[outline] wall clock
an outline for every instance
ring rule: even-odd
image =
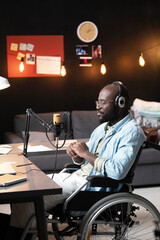
[[[97,37],[98,33],[98,29],[96,25],[93,22],[89,21],[85,21],[83,22],[78,26],[77,30],[77,34],[80,40],[84,42],[88,42],[87,43],[94,41]]]

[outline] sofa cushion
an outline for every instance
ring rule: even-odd
[[[72,125],[73,137],[74,139],[78,139],[89,138],[93,130],[99,125],[99,121],[98,117],[96,113],[96,111],[72,111]]]
[[[142,153],[141,154],[140,158],[138,162],[138,165],[142,165],[155,164],[160,164],[160,151],[157,150],[152,148],[146,148],[148,149],[143,149]]]

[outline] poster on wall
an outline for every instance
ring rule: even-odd
[[[26,36],[7,36],[7,60],[8,76],[9,78],[26,77],[42,77],[57,76],[61,76],[60,71],[61,65],[64,60],[64,44],[63,35],[41,35],[37,36],[33,35],[28,35]],[[24,70],[20,73],[19,66],[22,61],[24,65]]]

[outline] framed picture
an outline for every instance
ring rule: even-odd
[[[76,55],[88,55],[88,45],[76,45]]]
[[[100,45],[92,45],[92,58],[102,58],[102,46]]]

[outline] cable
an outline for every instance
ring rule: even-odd
[[[31,169],[25,172],[16,172],[16,174],[26,174],[31,171],[35,170],[36,171],[41,171],[42,173],[42,170],[38,169]]]
[[[53,144],[50,139],[48,135],[48,132],[46,128],[45,129],[46,136],[48,140],[53,147],[55,147],[56,151],[55,149],[55,164],[53,169],[53,173],[51,179],[53,179],[55,173],[57,168],[58,154],[58,149],[62,148],[64,145],[66,141],[67,135],[65,134],[64,140],[62,145],[60,147],[58,146],[58,142],[57,140],[56,145]]]

